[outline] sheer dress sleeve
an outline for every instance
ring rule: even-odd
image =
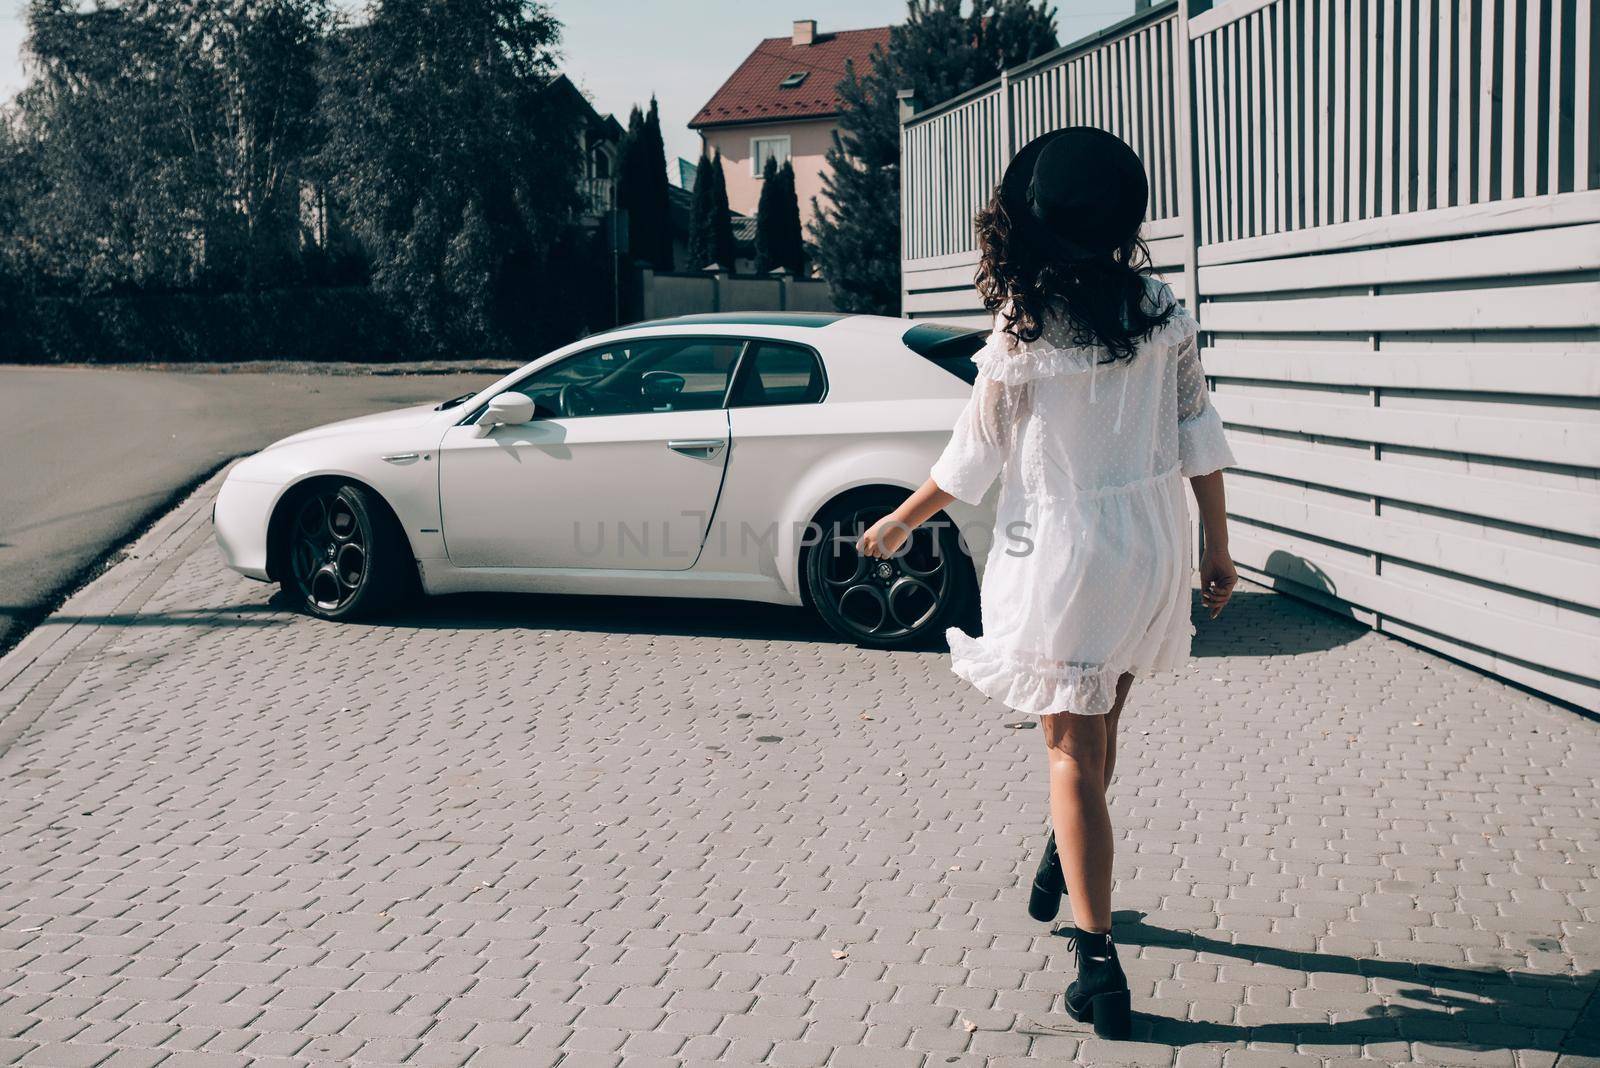
[[[971,395],[942,454],[931,469],[930,477],[939,488],[970,504],[978,503],[1004,467],[1015,443],[1018,425],[1031,406],[1031,381],[1007,382],[986,373],[985,360],[978,360],[980,367]],[[1004,355],[1018,351],[1018,343],[1008,334],[996,329],[979,356]]]
[[[1181,475],[1188,478],[1198,477],[1233,465],[1236,461],[1226,440],[1220,417],[1210,401],[1204,373],[1198,355],[1197,331],[1191,318],[1191,327],[1177,349],[1177,405]]]

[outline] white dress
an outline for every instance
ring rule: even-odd
[[[1114,700],[1117,677],[1180,668],[1189,657],[1191,556],[1184,478],[1210,473],[1234,463],[1198,359],[1195,320],[1179,305],[1171,318],[1140,343],[1132,360],[1104,364],[1105,349],[1072,345],[1069,329],[1049,320],[1038,340],[1021,344],[997,327],[973,359],[979,369],[972,396],[930,477],[940,488],[969,503],[978,503],[997,476],[1001,479],[994,541],[988,555],[981,591],[983,636],[976,639],[953,627],[947,632],[954,672],[989,696],[1023,713],[1107,714]],[[1155,308],[1177,303],[1166,285],[1149,278],[1147,298]]]

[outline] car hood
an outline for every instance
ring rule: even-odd
[[[400,430],[422,426],[440,414],[432,404],[423,404],[337,421],[309,429],[278,440],[267,447],[269,449],[310,440],[348,434]]]

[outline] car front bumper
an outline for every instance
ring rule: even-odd
[[[226,564],[234,570],[250,578],[267,581],[268,536],[270,517],[282,490],[278,484],[248,481],[231,476],[223,481],[214,506],[213,517],[215,539]]]

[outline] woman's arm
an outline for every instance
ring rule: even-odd
[[[1195,498],[1203,532],[1204,551],[1200,565],[1203,607],[1209,611],[1211,619],[1215,619],[1227,604],[1238,581],[1237,573],[1229,554],[1228,530],[1222,470],[1216,470],[1189,480]]]
[[[868,557],[888,557],[900,549],[914,530],[957,499],[973,505],[979,503],[1004,466],[1015,439],[1016,428],[1031,406],[1031,387],[1027,382],[1011,383],[979,373],[973,389],[945,447],[923,484],[896,509],[866,532],[857,543],[857,550]],[[999,348],[1010,343],[992,334],[989,346]]]
[[[1228,530],[1222,470],[1235,462],[1216,409],[1210,403],[1204,372],[1199,359],[1198,326],[1185,312],[1178,312],[1188,331],[1175,352],[1180,466],[1183,475],[1188,478],[1197,503],[1204,539],[1204,549],[1200,567],[1203,605],[1215,620],[1227,603],[1239,579],[1229,554]]]
[[[926,522],[957,498],[942,489],[930,478],[911,494],[901,506],[866,531],[857,544],[857,550],[867,557],[887,558],[897,552],[915,528]]]

